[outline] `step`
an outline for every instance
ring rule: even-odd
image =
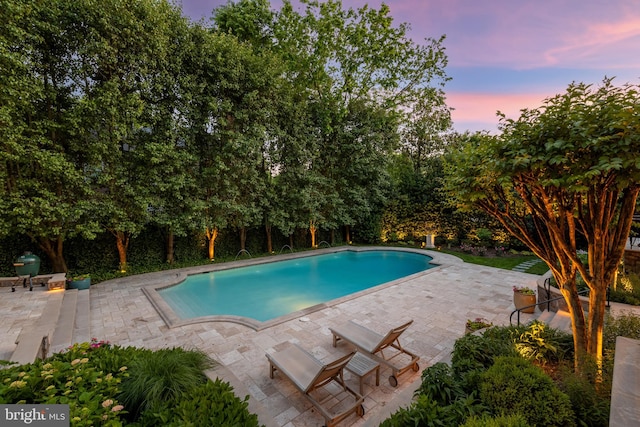
[[[59,316],[55,324],[55,327],[51,342],[50,354],[57,353],[67,348],[72,344],[72,340],[75,322],[77,302],[79,290],[75,289],[70,289],[65,291]]]
[[[571,317],[569,312],[562,310],[556,312],[545,310],[540,313],[536,318],[539,322],[546,324],[550,328],[551,328],[563,331],[567,333],[572,334],[572,322]]]
[[[17,347],[12,354],[10,360],[19,364],[33,363],[38,358],[43,358],[48,355],[53,333],[62,308],[65,293],[59,292],[52,292],[39,318],[35,321],[33,325],[23,328],[16,340]]]
[[[640,425],[640,340],[636,340],[619,336],[616,340],[616,345],[612,386],[609,425],[617,427],[628,427]]]
[[[75,321],[73,331],[72,344],[86,342],[90,342],[91,338],[90,325],[90,289],[79,291],[78,294]]]

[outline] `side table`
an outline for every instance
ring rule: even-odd
[[[374,372],[376,372],[376,386],[379,386],[380,364],[376,361],[371,359],[360,352],[356,352],[344,369],[347,370],[359,378],[360,395],[364,396],[364,381],[365,377]]]

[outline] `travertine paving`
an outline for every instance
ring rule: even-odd
[[[455,340],[463,334],[466,320],[481,317],[497,324],[507,324],[513,307],[512,285],[535,287],[539,276],[463,263],[458,258],[433,251],[429,251],[438,267],[410,277],[391,286],[382,287],[357,298],[345,301],[258,331],[236,323],[224,322],[207,322],[169,328],[141,289],[145,286],[172,283],[178,272],[169,271],[129,277],[101,283],[90,287],[91,336],[119,345],[158,348],[178,346],[203,350],[223,366],[218,372],[227,379],[231,375],[239,395],[249,394],[254,409],[258,412],[262,423],[277,426],[321,426],[325,421],[301,394],[282,375],[269,379],[269,366],[264,353],[276,351],[288,342],[298,343],[320,359],[330,360],[348,351],[346,343],[333,348],[329,327],[352,320],[384,333],[387,329],[413,319],[414,323],[401,338],[402,344],[420,356],[420,369],[449,358]],[[4,319],[0,326],[0,358],[8,360],[18,334],[41,309],[46,300],[47,292],[34,288],[34,292],[17,292],[13,294],[7,288],[0,302]],[[395,404],[394,399],[407,391],[421,374],[410,371],[399,377],[399,385],[393,389],[387,380],[390,370],[382,368],[380,386],[376,387],[369,380],[365,387],[365,416],[360,418],[353,415],[341,424],[361,426],[374,420]],[[347,381],[357,390],[358,381],[346,375]]]

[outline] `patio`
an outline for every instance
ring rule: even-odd
[[[284,377],[277,374],[273,380],[269,378],[269,365],[264,353],[277,351],[287,341],[295,342],[311,352],[316,358],[327,361],[347,352],[349,346],[341,344],[334,348],[329,328],[352,319],[375,330],[382,331],[414,318],[414,323],[401,337],[402,344],[419,355],[421,369],[448,359],[456,339],[463,335],[466,319],[482,317],[496,324],[506,324],[513,308],[512,285],[535,287],[536,275],[463,263],[458,258],[434,251],[429,251],[438,267],[413,276],[406,281],[377,289],[357,298],[348,300],[258,331],[235,323],[209,321],[169,329],[140,288],[153,284],[170,283],[176,279],[176,270],[128,277],[94,285],[90,291],[90,336],[119,345],[144,347],[153,349],[178,346],[201,349],[221,364],[212,374],[231,382],[240,398],[250,394],[250,410],[259,414],[261,423],[270,426],[321,426],[325,421],[311,405]],[[352,416],[340,425],[376,425],[401,405],[407,405],[421,373],[410,371],[399,377],[399,385],[393,389],[388,383],[389,369],[382,368],[379,387],[367,382],[365,388],[365,414],[363,418]],[[8,359],[14,347],[14,341],[23,327],[29,327],[30,321],[37,318],[46,303],[48,292],[36,287],[33,292],[10,293],[9,288],[0,302],[5,317],[0,330],[0,358]],[[357,378],[346,376],[347,382],[357,388]]]

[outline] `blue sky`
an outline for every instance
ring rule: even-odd
[[[605,76],[614,77],[617,84],[640,84],[640,0],[386,0],[396,24],[407,22],[411,28],[408,36],[420,44],[427,37],[436,38],[446,34],[444,45],[449,61],[447,73],[452,79],[445,87],[448,105],[453,108],[454,128],[459,131],[480,130],[496,131],[498,122],[496,111],[500,110],[510,118],[517,118],[521,108],[534,108],[542,105],[544,99],[564,91],[571,82],[583,82],[598,85]],[[181,0],[183,12],[194,20],[209,19],[214,8],[227,3],[227,0]],[[343,0],[343,6],[357,8],[366,4],[377,9],[382,0]],[[277,10],[282,3],[277,0],[271,0],[272,7]]]

